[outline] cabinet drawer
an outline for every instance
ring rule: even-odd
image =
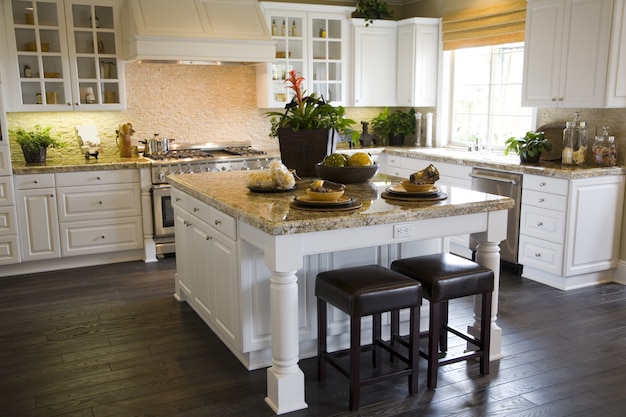
[[[543,176],[529,175],[523,175],[523,188],[524,192],[527,190],[532,190],[567,196],[568,192],[568,180]]]
[[[61,248],[62,256],[70,256],[105,253],[136,249],[141,249],[143,246],[142,217],[132,217],[121,219],[108,219],[77,222],[61,223],[60,227],[61,233]]]
[[[17,234],[17,214],[15,206],[10,206],[8,207],[0,207],[0,236],[4,236]]]
[[[522,204],[537,207],[558,211],[565,213],[567,208],[567,200],[566,196],[531,190],[525,190],[522,194]]]
[[[221,212],[214,208],[209,206],[209,225],[213,227],[231,239],[236,240],[237,236],[236,225],[236,220],[232,217]]]
[[[189,197],[190,196],[175,188],[171,188],[171,203],[172,205],[183,209],[187,211],[189,210]]]
[[[60,222],[79,220],[91,220],[137,216],[141,214],[141,198],[138,184],[119,184],[115,185],[87,186],[83,187],[66,187],[58,188],[58,206]]]
[[[0,206],[10,206],[15,204],[15,200],[14,198],[12,178],[9,176],[4,177],[0,177]]]
[[[28,174],[24,175],[14,175],[15,187],[19,190],[26,189],[53,188],[55,185],[55,179],[54,174]]]
[[[531,236],[560,244],[564,243],[565,221],[565,216],[560,212],[522,205],[520,217],[520,234]]]
[[[187,211],[198,218],[204,222],[209,222],[210,215],[209,212],[209,205],[191,196],[188,196]]]
[[[0,236],[0,265],[5,265],[19,263],[20,261],[18,235],[13,235],[11,236]]]
[[[552,274],[561,276],[563,268],[563,259],[564,249],[563,245],[548,242],[527,236],[521,235],[519,242],[519,249],[518,262],[525,266],[533,267]]]
[[[57,186],[61,187],[70,186],[80,186],[106,184],[139,183],[139,170],[125,169],[123,170],[113,170],[95,171],[75,172],[59,173],[55,174]]]

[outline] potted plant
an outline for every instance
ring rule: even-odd
[[[390,19],[394,18],[393,11],[390,10],[386,2],[378,0],[358,0],[356,3],[356,9],[352,16],[358,18],[363,18],[366,22],[366,27],[373,23],[375,19]]]
[[[511,151],[513,151],[519,155],[521,162],[532,163],[537,163],[539,160],[543,151],[547,152],[552,150],[552,143],[544,137],[544,132],[528,131],[524,137],[510,137],[505,142],[506,147],[504,153],[506,156]]]
[[[17,130],[11,130],[10,133],[14,136],[16,141],[20,146],[23,152],[26,162],[35,163],[41,163],[45,162],[47,150],[48,147],[58,148],[62,146],[62,143],[56,138],[50,134],[50,127],[46,127],[44,128],[39,125],[35,125],[34,129],[30,131],[27,131],[22,128],[18,128]]]
[[[396,145],[403,145],[405,136],[408,135],[415,134],[415,110],[411,109],[406,112],[400,110],[390,113],[388,108],[385,108],[379,115],[372,120],[372,126],[375,132],[379,134],[383,144]]]
[[[285,105],[285,112],[267,111],[266,115],[271,118],[271,127],[270,136],[278,137],[282,163],[290,169],[296,170],[296,174],[302,177],[309,176],[316,176],[315,169],[315,164],[322,161],[327,155],[334,153],[337,143],[340,139],[340,135],[350,135],[354,144],[358,143],[359,134],[351,128],[355,121],[345,117],[345,109],[341,106],[332,106],[323,99],[315,94],[306,95],[301,85],[304,79],[293,69],[285,81],[294,93],[291,101]]]

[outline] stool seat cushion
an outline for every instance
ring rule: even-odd
[[[378,265],[370,265],[334,270],[318,273],[315,288],[315,295],[349,315],[354,317],[363,316],[420,305],[422,297],[421,285],[417,281]]]
[[[419,281],[422,285],[425,298],[433,302],[440,302],[456,298],[483,293],[494,289],[494,275],[492,270],[462,257],[448,253],[443,253],[395,260],[391,265],[391,269]]]

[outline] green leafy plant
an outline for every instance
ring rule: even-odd
[[[13,136],[22,149],[31,152],[36,152],[50,147],[53,148],[58,148],[63,146],[61,142],[55,137],[50,134],[51,127],[46,127],[44,128],[39,125],[35,125],[33,130],[28,131],[22,128],[9,131]]]
[[[389,8],[386,2],[378,0],[357,0],[355,8],[356,8],[355,13],[356,16],[364,18],[366,22],[366,28],[369,24],[373,24],[375,19],[394,19],[394,13]]]
[[[386,107],[381,113],[372,120],[371,125],[373,129],[379,136],[382,140],[384,144],[389,137],[390,136],[394,136],[399,134],[410,135],[415,133],[415,110],[411,109],[407,112],[399,110],[392,113],[390,113],[388,108]]]
[[[520,155],[521,159],[524,160],[538,158],[543,151],[551,151],[553,146],[551,142],[544,137],[544,132],[528,131],[524,137],[510,137],[505,142],[506,146],[504,152],[505,155],[512,151]]]
[[[335,130],[341,135],[350,135],[354,144],[358,143],[359,134],[350,127],[357,123],[353,120],[345,117],[345,109],[341,106],[333,106],[326,102],[323,97],[319,97],[315,94],[306,95],[306,91],[302,89],[301,85],[304,80],[295,70],[289,71],[289,76],[285,82],[288,84],[288,88],[294,91],[293,99],[285,105],[285,112],[278,112],[274,111],[265,113],[267,117],[271,117],[271,127],[270,136],[274,137],[278,137],[278,129],[283,128],[289,128],[294,130],[326,128]]]

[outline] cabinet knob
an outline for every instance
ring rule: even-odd
[[[541,254],[539,253],[535,253],[535,255],[533,255],[537,258],[540,258],[541,256]]]
[[[544,198],[540,198],[538,201],[539,203],[543,203],[544,202]]]
[[[221,221],[219,220],[215,220],[215,225],[220,225],[221,223]]]
[[[98,204],[101,205],[104,203],[101,201],[99,201]]]
[[[54,198],[54,194],[50,194],[50,197],[53,198]]]
[[[538,185],[541,187],[547,186],[546,185],[546,183],[544,182],[542,182]]]
[[[101,235],[101,239],[105,239],[105,236],[103,235]]]
[[[537,221],[537,226],[540,227],[544,226],[543,225],[543,222],[539,221],[538,223]]]
[[[182,200],[178,197],[176,197],[175,200],[176,202],[180,202]]]
[[[208,241],[212,240],[212,237],[210,236],[206,236],[206,240]]]
[[[40,183],[37,181],[39,180],[37,180],[32,181],[36,184]]]
[[[195,207],[193,208],[193,212],[199,212],[199,208]]]
[[[70,106],[73,105],[69,102],[65,103],[68,105],[66,106]],[[78,106],[78,103],[77,104]]]
[[[557,98],[556,97],[552,97],[551,100],[551,101],[556,102],[557,100]]]
[[[95,179],[100,180],[101,180],[101,177],[99,176]]]

